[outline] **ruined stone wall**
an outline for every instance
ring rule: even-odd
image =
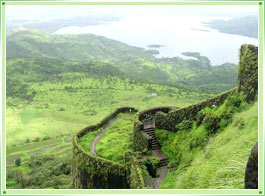
[[[246,95],[246,101],[249,102],[254,101],[258,92],[258,49],[256,46],[243,44],[240,49],[239,75],[238,78],[238,90]]]
[[[179,109],[173,110],[166,114],[162,112],[157,112],[155,116],[155,124],[156,128],[163,129],[165,129],[169,131],[176,132],[176,128],[175,127],[176,125],[184,120],[194,120],[198,112],[206,107],[210,107],[214,106],[215,107],[221,105],[225,100],[228,96],[237,91],[238,90],[234,89],[227,92],[221,94],[215,97],[201,102],[196,104],[190,105],[190,106]]]
[[[75,188],[80,188],[84,189],[89,188],[94,189],[92,188],[101,189],[118,189],[129,188],[129,182],[127,181],[125,165],[122,165],[93,155],[88,152],[85,152],[82,148],[78,143],[78,138],[83,136],[90,131],[97,130],[105,125],[111,120],[116,117],[119,113],[128,112],[137,112],[136,108],[126,107],[122,107],[124,108],[119,108],[109,115],[96,125],[89,126],[81,130],[73,139],[73,183]]]

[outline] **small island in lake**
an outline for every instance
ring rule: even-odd
[[[150,54],[155,55],[160,54],[158,50],[150,49],[145,51],[148,52]]]
[[[155,44],[149,44],[151,45],[147,45],[147,47],[152,48],[156,48],[165,47],[165,45]]]

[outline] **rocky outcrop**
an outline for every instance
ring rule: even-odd
[[[248,160],[247,165],[245,172],[245,189],[257,189],[258,187],[258,141],[252,149]]]

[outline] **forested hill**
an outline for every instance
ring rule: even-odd
[[[7,58],[16,57],[46,57],[55,58],[63,60],[82,61],[96,60],[101,61],[116,61],[117,59],[124,60],[132,58],[145,58],[149,59],[154,57],[146,52],[141,48],[130,46],[124,43],[114,40],[109,39],[104,37],[90,34],[72,35],[59,35],[51,33],[42,32],[38,30],[21,29],[17,29],[7,33]]]
[[[52,59],[60,61],[68,61],[68,64],[75,61],[75,67],[70,72],[74,70],[86,70],[85,65],[92,64],[95,66],[102,66],[104,63],[104,69],[109,70],[116,70],[113,74],[134,79],[171,85],[181,88],[185,88],[199,91],[215,93],[230,89],[236,86],[237,78],[237,67],[235,64],[212,66],[208,58],[196,53],[186,52],[187,57],[193,55],[194,59],[183,59],[178,57],[157,59],[147,51],[145,49],[128,45],[124,43],[104,37],[90,34],[74,35],[59,35],[52,33],[43,32],[38,30],[21,29],[17,29],[7,32],[7,58],[12,61],[16,61],[15,58],[24,58],[23,62],[26,63],[27,60],[34,58],[34,62],[50,61]],[[29,64],[36,65],[40,63],[32,63],[31,59]],[[103,71],[103,68],[96,71],[99,72]],[[17,72],[14,68],[12,72]],[[226,76],[229,72],[229,77]]]

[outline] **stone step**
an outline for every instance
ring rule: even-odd
[[[156,140],[152,140],[152,144],[158,144],[160,143]]]
[[[146,131],[154,131],[156,129],[154,128],[145,128],[143,129],[146,133]]]
[[[169,161],[167,157],[166,159],[164,159],[160,160],[160,164],[159,162],[160,167],[163,166],[164,166],[168,165],[168,161]]]
[[[155,129],[145,129],[142,131],[149,132],[155,132]]]
[[[170,159],[167,158],[163,158],[165,159],[161,159],[160,162],[166,162]]]
[[[150,134],[155,134],[155,132],[153,131],[144,131],[145,133]]]
[[[152,137],[152,140],[156,139],[156,138],[155,134],[146,134],[151,137]]]
[[[154,130],[153,132],[151,131],[145,132],[147,134],[155,134]]]
[[[161,167],[169,165],[168,164],[168,162],[163,162],[165,163],[160,163],[159,166]]]
[[[146,133],[147,135],[153,137],[151,138],[155,138],[155,135],[154,134],[150,134]]]
[[[159,146],[155,146],[155,147],[150,148],[153,150],[161,149],[160,148]]]

